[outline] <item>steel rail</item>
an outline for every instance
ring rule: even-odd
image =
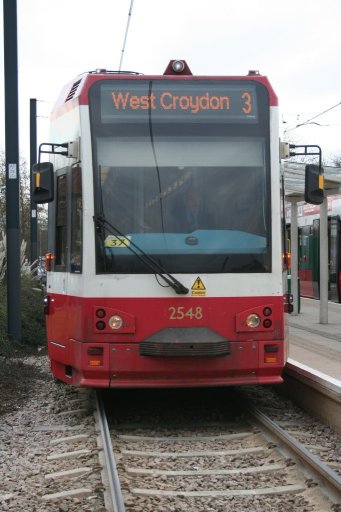
[[[125,512],[125,508],[118,475],[116,464],[113,452],[109,429],[105,412],[104,404],[99,392],[95,392],[95,398],[98,415],[98,419],[103,443],[103,447],[106,469],[109,483],[110,497],[114,512]]]
[[[247,407],[249,412],[263,425],[272,433],[283,442],[285,443],[285,447],[288,448],[296,454],[302,460],[308,465],[310,469],[327,483],[332,489],[334,491],[341,493],[341,477],[321,461],[293,437],[257,408],[247,401]]]

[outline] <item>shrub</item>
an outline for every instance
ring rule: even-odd
[[[0,281],[0,355],[9,356],[14,351],[19,348],[30,348],[45,344],[45,322],[42,303],[43,299],[43,289],[40,283],[36,278],[29,275],[22,275],[21,280],[21,310],[22,332],[22,339],[20,345],[16,342],[9,340],[7,333],[7,296],[6,285]]]
[[[43,309],[43,289],[38,279],[29,275],[22,275],[21,282],[21,305],[22,327],[22,342],[27,345],[36,346],[45,344],[45,338],[46,334],[45,327],[45,321]]]

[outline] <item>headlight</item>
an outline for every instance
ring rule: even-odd
[[[117,330],[121,328],[123,324],[123,319],[118,315],[114,315],[110,317],[108,323],[111,329]]]
[[[185,66],[185,63],[183,61],[179,60],[175,60],[172,65],[173,71],[179,73],[180,73],[184,70]]]
[[[246,323],[249,328],[257,328],[260,324],[261,321],[260,316],[254,313],[247,316]]]

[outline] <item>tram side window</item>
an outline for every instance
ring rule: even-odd
[[[81,167],[73,167],[71,175],[72,188],[71,193],[71,272],[80,273],[82,270],[82,184]]]
[[[57,193],[56,216],[56,250],[55,261],[56,267],[62,267],[63,270],[66,265],[67,237],[67,179],[65,174],[64,174],[57,177]]]

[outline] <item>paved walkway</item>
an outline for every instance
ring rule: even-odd
[[[290,315],[288,320],[289,326],[289,357],[303,364],[341,381],[341,304],[332,303],[328,303],[328,324],[319,324],[319,301],[309,299],[301,298],[301,310],[300,314],[296,316]]]

